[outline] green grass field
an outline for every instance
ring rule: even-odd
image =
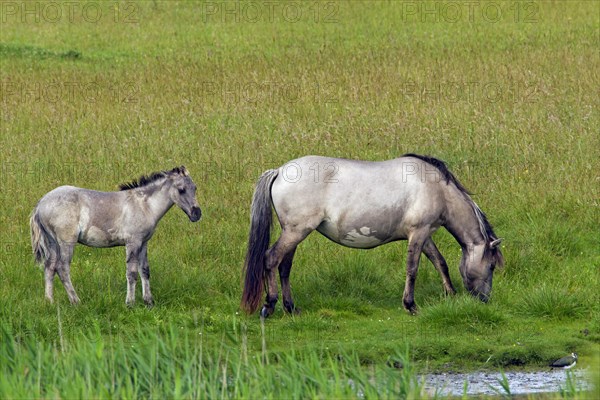
[[[53,397],[298,397],[419,397],[414,371],[545,368],[550,361],[574,351],[580,355],[578,365],[600,374],[597,357],[600,351],[600,224],[599,3],[591,1],[371,2],[37,2],[0,2],[0,133],[1,137],[0,244],[0,398]],[[240,313],[241,282],[253,185],[262,171],[307,154],[374,160],[390,159],[411,151],[443,159],[486,213],[503,243],[506,265],[495,274],[492,301],[483,305],[466,294],[457,268],[461,249],[445,230],[434,234],[459,293],[454,299],[444,297],[440,277],[423,257],[414,295],[421,312],[415,318],[402,310],[406,247],[405,241],[366,251],[346,249],[314,233],[297,250],[291,280],[296,303],[303,311],[300,316],[285,316],[280,305],[261,331],[260,318]],[[40,197],[63,183],[100,190],[116,190],[118,184],[157,170],[185,164],[197,184],[204,219],[193,225],[179,209],[173,209],[161,222],[148,248],[156,307],[144,308],[138,286],[138,306],[126,308],[125,249],[76,248],[71,277],[83,304],[73,308],[57,278],[54,306],[44,302],[42,270],[33,264],[27,218]],[[401,357],[411,367],[399,372],[386,366],[390,359]]]

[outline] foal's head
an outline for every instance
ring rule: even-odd
[[[169,196],[174,203],[183,210],[192,222],[195,222],[199,220],[201,216],[201,210],[196,199],[196,186],[190,176],[185,166],[175,168],[168,173],[168,178],[172,183],[169,192]]]
[[[466,252],[463,252],[463,256],[460,267],[460,271],[462,276],[465,287],[472,295],[477,297],[482,301],[487,302],[491,293],[493,273],[497,265],[503,266],[504,259],[501,252],[499,246],[501,239],[495,239],[484,244],[474,246]]]

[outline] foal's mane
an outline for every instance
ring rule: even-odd
[[[432,157],[419,155],[413,153],[404,154],[403,157],[412,157],[417,158],[433,166],[438,169],[446,181],[446,184],[453,183],[462,194],[472,208],[475,215],[478,221],[480,230],[487,245],[488,244],[497,239],[492,226],[489,222],[486,215],[472,199],[469,192],[450,171],[444,162],[438,159]],[[499,249],[495,247],[491,249],[486,245],[486,252],[490,250],[492,258],[495,258],[498,263],[503,264],[503,258]]]
[[[180,167],[176,167],[171,170],[165,170],[152,173],[148,175],[142,175],[139,179],[126,183],[120,184],[119,188],[121,191],[133,189],[146,186],[161,179],[166,177],[171,174],[177,174],[188,175],[188,172],[184,165]]]

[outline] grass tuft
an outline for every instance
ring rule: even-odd
[[[586,299],[576,293],[569,293],[568,291],[558,288],[544,285],[531,290],[523,300],[523,304],[516,311],[521,314],[530,317],[545,318],[555,320],[578,318],[590,312],[590,306],[586,303]]]
[[[424,307],[421,318],[422,322],[434,325],[439,327],[456,328],[461,328],[479,326],[494,327],[504,322],[505,318],[503,314],[490,304],[485,304],[474,298],[466,294],[451,298],[445,299],[444,301],[428,307]]]

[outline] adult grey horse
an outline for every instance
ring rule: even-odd
[[[68,186],[61,186],[49,192],[38,202],[31,215],[30,222],[32,247],[36,262],[44,265],[45,275],[45,296],[51,303],[53,299],[53,277],[57,273],[67,292],[71,303],[76,304],[80,301],[73,287],[70,277],[70,265],[75,244],[79,243],[93,247],[126,246],[127,282],[128,282],[126,304],[131,305],[135,302],[135,288],[139,269],[141,273],[143,299],[147,305],[153,305],[153,299],[149,284],[150,272],[147,256],[147,244],[152,236],[159,221],[174,204],[180,207],[193,223],[201,218],[201,210],[196,199],[196,186],[185,167],[181,166],[168,171],[156,172],[132,182],[120,185],[121,192],[103,192]]]
[[[485,215],[442,161],[434,158],[412,154],[407,154],[399,158],[380,162],[371,162],[310,156],[290,161],[280,168],[264,172],[257,183],[251,207],[251,224],[245,264],[245,279],[241,305],[250,314],[258,309],[261,295],[267,286],[266,302],[261,311],[262,318],[271,315],[278,299],[276,270],[279,270],[285,311],[292,313],[295,308],[290,290],[289,277],[293,258],[298,244],[315,230],[337,243],[349,247],[367,249],[398,240],[408,240],[407,270],[403,301],[404,308],[415,314],[414,287],[421,251],[429,258],[441,275],[446,292],[453,295],[455,291],[450,279],[446,262],[430,236],[441,226],[445,227],[459,243],[462,249],[460,272],[466,289],[483,301],[488,301],[492,287],[492,277],[495,266],[504,262],[499,246],[501,240],[496,237]],[[283,232],[273,246],[269,248],[272,218],[271,203],[275,209]]]

